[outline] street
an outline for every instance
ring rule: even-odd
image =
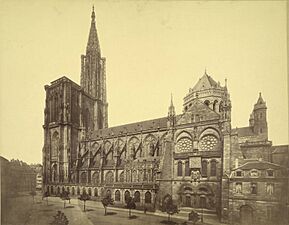
[[[162,213],[158,215],[154,213],[149,213],[145,214],[141,211],[132,210],[132,216],[129,218],[127,209],[123,208],[116,208],[108,207],[106,217],[104,214],[104,209],[100,202],[86,201],[86,212],[83,211],[83,202],[77,199],[71,199],[70,203],[66,202],[66,209],[63,208],[63,201],[57,197],[49,197],[47,205],[46,199],[42,200],[42,197],[38,194],[35,198],[33,203],[32,197],[28,195],[16,197],[12,199],[9,199],[9,208],[6,207],[6,214],[5,218],[2,218],[2,225],[47,225],[51,224],[58,211],[62,211],[69,221],[68,225],[112,225],[110,224],[123,225],[131,224],[138,225],[164,224],[168,224],[167,219],[167,214]],[[175,216],[171,220],[170,224],[186,224],[186,220],[187,219]],[[218,222],[209,224],[220,224]],[[200,221],[196,224],[202,224]],[[210,223],[202,223],[206,225]]]

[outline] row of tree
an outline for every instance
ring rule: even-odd
[[[164,199],[162,207],[162,211],[167,213],[168,215],[168,221],[170,221],[172,215],[173,215],[179,212],[177,205],[174,204],[172,197],[169,195]],[[131,210],[136,208],[136,206],[135,199],[132,197],[128,197],[125,199],[126,207],[128,211],[129,218],[132,217],[131,212]],[[107,207],[114,204],[114,200],[112,199],[110,194],[107,194],[101,201],[104,208],[104,215],[107,215]],[[91,196],[85,192],[80,195],[78,199],[83,202],[83,207],[84,213],[86,210],[86,201],[87,201],[91,200]],[[64,209],[66,206],[66,201],[69,201],[70,204],[70,199],[69,192],[65,191],[63,191],[60,195],[59,197],[63,200],[64,204]],[[196,212],[192,211],[189,216],[189,220],[193,222],[194,223],[198,221],[199,220],[199,216]],[[48,204],[48,200],[49,194],[50,193],[46,192],[43,195],[43,199],[46,198],[47,206]],[[31,194],[33,198],[33,203],[34,201],[34,197],[36,194],[35,190],[33,193],[33,191],[29,194]],[[146,208],[144,212],[146,213]]]

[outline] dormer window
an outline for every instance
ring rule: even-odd
[[[270,170],[267,170],[267,176],[269,177],[273,177],[274,175],[274,171],[272,169],[268,169]]]
[[[238,170],[240,171],[236,171],[236,177],[242,177],[242,171]]]
[[[258,177],[259,175],[259,174],[258,170],[254,169],[250,171],[250,177]]]

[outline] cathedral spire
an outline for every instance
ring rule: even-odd
[[[87,53],[90,52],[95,52],[100,54],[100,50],[98,37],[96,27],[95,15],[94,6],[92,8],[91,21],[91,25],[89,35],[87,46],[87,50],[86,48]]]

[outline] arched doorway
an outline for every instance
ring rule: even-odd
[[[240,207],[240,219],[241,225],[253,225],[253,210],[250,206],[246,205],[244,205]]]
[[[186,184],[180,188],[179,197],[180,197],[181,205],[185,207],[201,208],[210,209],[215,209],[215,198],[214,194],[209,186],[201,185],[200,185],[196,187]]]
[[[190,195],[186,195],[185,198],[185,206],[187,207],[191,207],[191,196]]]

